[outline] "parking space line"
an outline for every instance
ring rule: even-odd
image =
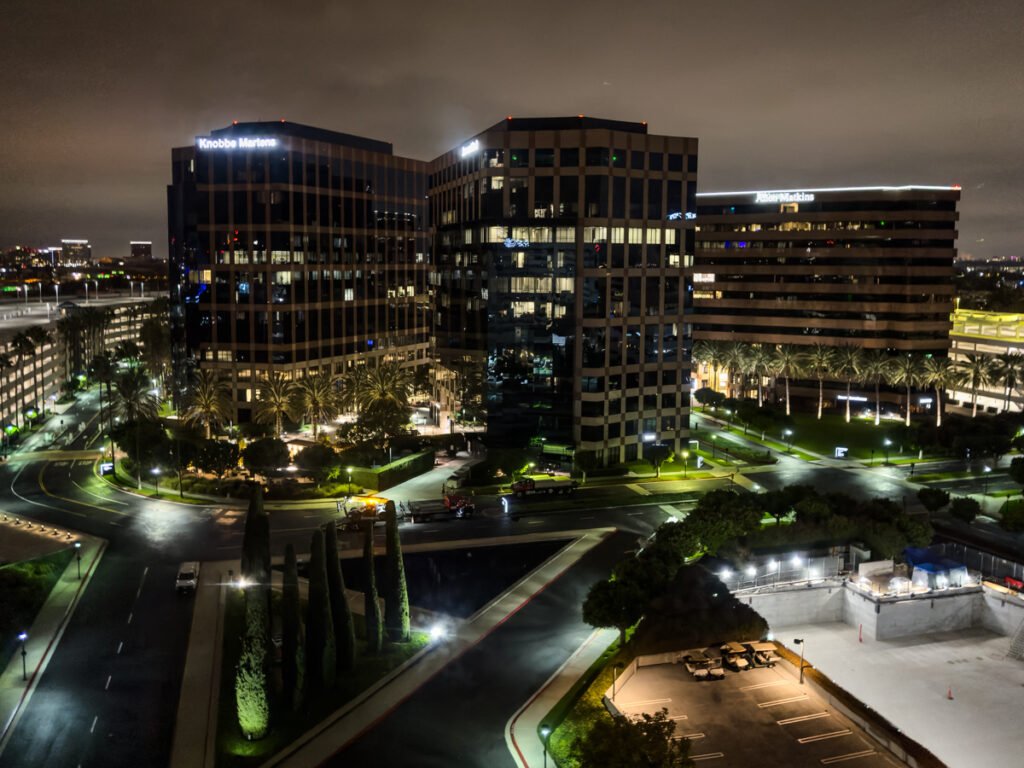
[[[674,721],[678,721],[687,720],[689,716],[685,715],[674,715],[676,716],[671,716],[667,719]]]
[[[706,734],[702,732],[694,732],[696,733],[685,734],[675,737],[675,738],[683,740],[695,740],[705,738]]]
[[[740,687],[739,690],[742,691],[754,690],[781,685],[788,685],[790,681],[780,680],[778,681],[768,682]]]
[[[870,749],[857,752],[821,759],[821,763],[825,765],[848,761],[877,754],[875,750]]]
[[[826,717],[831,717],[831,712],[821,712],[779,720],[776,723],[781,726],[803,722]]]
[[[701,761],[713,759],[719,759],[724,757],[724,753],[720,752],[716,752],[712,753],[707,753],[699,755],[691,755],[689,760],[696,761]]]
[[[808,699],[807,693],[796,696],[757,704],[759,708],[766,708]]]
[[[797,739],[797,742],[801,744],[807,744],[848,735],[853,732],[849,729],[843,729],[841,730]]]
[[[617,705],[621,708],[635,708],[649,705],[670,703],[673,700],[670,698],[660,698],[662,699],[645,700],[621,704]]]

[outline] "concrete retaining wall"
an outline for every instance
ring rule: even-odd
[[[737,599],[749,605],[762,616],[773,630],[787,626],[809,623],[825,623],[843,621],[843,594],[846,590],[838,584],[807,587],[744,595],[736,595]]]
[[[1024,620],[1024,600],[1018,597],[1010,595],[985,587],[983,597],[976,605],[975,623],[980,625],[994,632],[1011,637],[1015,635]]]
[[[877,617],[877,623],[874,639],[885,640],[906,636],[965,629],[972,626],[974,617],[976,603],[982,598],[979,592],[960,594],[926,596],[892,602],[880,602]]]

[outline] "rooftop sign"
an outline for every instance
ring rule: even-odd
[[[480,141],[477,139],[474,140],[462,146],[460,150],[460,157],[463,158],[480,150]]]
[[[253,137],[217,138],[197,137],[197,149],[204,150],[267,149],[276,148],[279,143],[277,138]]]
[[[801,192],[757,192],[755,195],[755,203],[789,203],[810,202],[814,201],[815,195],[811,193]]]

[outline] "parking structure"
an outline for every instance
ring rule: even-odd
[[[860,728],[827,704],[808,686],[799,684],[794,668],[782,661],[774,666],[749,669],[739,673],[727,671],[721,679],[696,680],[682,663],[642,667],[615,692],[615,707],[632,718],[666,709],[676,725],[675,737],[690,740],[690,757],[700,765],[742,768],[781,766],[789,767],[842,765],[857,768],[879,768],[903,765]]]

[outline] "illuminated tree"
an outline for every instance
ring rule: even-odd
[[[380,653],[383,645],[383,624],[377,591],[374,561],[373,530],[373,522],[369,521],[364,524],[364,543],[363,558],[365,587],[364,592],[364,609],[367,653],[373,655]]]
[[[388,500],[386,507],[386,555],[387,575],[385,603],[385,626],[388,637],[392,642],[407,642],[410,637],[410,613],[404,564],[394,501]]]

